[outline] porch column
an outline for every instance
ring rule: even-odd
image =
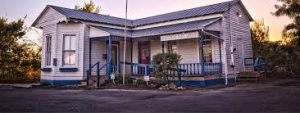
[[[201,75],[204,76],[205,76],[205,69],[204,54],[204,47],[203,49],[204,45],[203,47],[205,35],[204,34],[201,29],[199,32],[200,39],[199,37],[199,45],[200,43],[199,49],[200,57],[201,63],[200,61],[201,65]]]
[[[107,65],[108,63],[107,68],[108,68],[107,71],[108,71],[107,74],[107,80],[111,79],[110,78],[111,72],[112,74],[112,68],[111,70],[112,64],[112,38],[110,35],[108,38],[108,61]]]
[[[90,37],[89,40],[89,69],[91,69],[92,64],[91,63],[91,59],[92,45],[92,41]]]
[[[87,86],[89,86],[89,74],[92,72],[91,67],[92,67],[91,60],[92,44],[92,40],[93,39],[89,38],[89,70],[88,68],[89,72],[88,72],[86,77],[87,81]]]
[[[221,39],[218,39],[219,48],[219,52],[220,64],[220,73],[224,72],[223,71],[223,67],[222,58],[221,45]]]
[[[130,39],[130,42],[131,46],[130,44],[131,52],[131,63],[133,63],[133,41],[134,40]],[[131,64],[131,75],[133,75],[133,66]],[[125,65],[125,60],[124,63],[123,65]]]
[[[165,48],[164,50],[165,46],[165,42],[163,41],[161,41],[161,45],[162,53],[165,53]]]

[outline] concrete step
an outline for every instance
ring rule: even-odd
[[[97,76],[92,75],[89,79],[89,87],[94,88],[97,86]],[[106,79],[106,76],[105,75],[101,75],[100,78],[100,84],[104,84]],[[85,80],[81,82],[81,85],[87,86],[87,81]]]

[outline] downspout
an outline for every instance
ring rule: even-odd
[[[231,57],[230,66],[233,70],[233,73],[236,81],[235,67],[234,58],[234,54],[235,48],[233,47],[233,43],[232,36],[233,38],[232,34],[231,21],[231,6],[229,6],[230,10],[229,8],[229,26],[230,40],[230,53]],[[226,80],[226,86],[228,83],[228,76]]]

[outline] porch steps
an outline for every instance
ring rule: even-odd
[[[89,87],[92,88],[96,88],[97,84],[97,76],[93,75],[92,75],[89,80]],[[105,84],[106,76],[105,75],[101,75],[100,78],[100,82],[101,86],[103,84]],[[82,87],[83,86],[87,86],[87,84],[86,80],[85,80],[81,82]]]
[[[240,72],[237,77],[237,81],[259,81],[262,77],[262,75],[258,72],[250,71],[252,72]]]

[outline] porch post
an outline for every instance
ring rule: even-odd
[[[200,44],[199,48],[199,52],[201,53],[200,57],[201,63],[201,75],[204,76],[205,76],[205,69],[204,54],[204,47],[203,49],[204,45],[203,47],[205,35],[204,34],[202,31],[203,30],[199,31],[199,37],[200,35],[199,44]]]
[[[133,63],[133,40],[131,38],[130,41],[131,47],[130,45],[131,51],[131,63]],[[131,64],[131,75],[133,75],[133,66]],[[124,64],[125,66],[125,62],[124,60]]]
[[[111,66],[112,68],[112,38],[113,37],[109,36],[108,43],[108,67],[107,80],[111,79],[110,78],[111,73],[112,71]]]
[[[91,59],[92,45],[92,41],[90,37],[89,40],[89,69],[91,69],[92,64],[91,63]]]
[[[91,66],[92,68],[91,59],[92,45],[92,41],[90,37],[89,40],[89,68],[87,74],[87,78],[85,79],[87,79],[86,83],[87,81],[87,86],[89,86],[89,75],[90,75],[92,71]]]
[[[219,48],[219,52],[220,64],[220,73],[224,72],[223,71],[223,67],[222,58],[221,45],[221,39],[218,39]]]
[[[163,41],[161,41],[161,45],[162,53],[165,53],[165,48],[164,50],[165,46],[165,42]]]

